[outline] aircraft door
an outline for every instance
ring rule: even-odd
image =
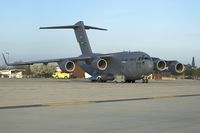
[[[126,75],[126,61],[124,60],[122,61],[121,62],[121,68],[122,74]]]
[[[136,72],[137,74],[136,75],[138,76],[142,74],[143,70],[143,62],[141,58],[139,57],[136,61]]]
[[[135,70],[136,66],[135,68],[136,64],[136,62],[135,61],[127,60],[126,61],[122,61],[121,65],[122,63],[122,73],[127,76],[130,77],[135,76],[136,70],[135,72],[136,68]]]

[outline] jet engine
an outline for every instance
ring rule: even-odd
[[[59,63],[59,65],[60,69],[64,72],[73,72],[75,69],[75,63],[72,61],[63,61]]]
[[[176,62],[172,62],[169,66],[169,72],[170,70],[171,74],[176,75],[182,74],[184,70],[184,65],[182,63]]]
[[[98,69],[98,70],[102,70],[102,71],[106,69],[107,67],[107,61],[104,59],[97,59],[92,62],[92,67]]]
[[[166,62],[163,60],[158,60],[154,61],[154,70],[160,71],[164,71],[166,67]]]

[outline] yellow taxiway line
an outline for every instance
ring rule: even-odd
[[[200,94],[184,94],[180,95],[176,95],[162,96],[146,97],[136,98],[120,99],[103,100],[95,101],[79,101],[59,102],[55,103],[39,104],[24,105],[8,106],[0,106],[0,109],[12,109],[23,108],[40,107],[58,106],[73,105],[90,104],[103,103],[120,102],[131,101],[148,100],[165,99],[173,98],[190,97],[200,96]]]

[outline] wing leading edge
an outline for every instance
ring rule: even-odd
[[[42,63],[42,64],[46,64],[56,62],[56,63],[66,60],[76,61],[75,62],[77,61],[86,60],[88,60],[92,58],[89,56],[76,57],[64,58],[52,59],[44,60],[34,61],[22,62],[12,63],[8,63],[6,59],[4,54],[2,54],[4,60],[7,66],[13,66],[26,65],[30,65]]]
[[[47,65],[45,64],[52,63],[58,63],[62,61],[66,60],[75,61],[73,62],[81,61],[92,60],[94,57],[88,56],[86,56],[73,57],[65,58],[52,59],[42,60],[35,61],[21,62],[11,63],[7,62],[7,61],[4,54],[2,54],[4,60],[6,65],[9,66],[13,66],[28,65],[39,64],[41,63]],[[97,56],[96,57],[99,58],[110,58],[114,56],[111,54],[102,54]]]

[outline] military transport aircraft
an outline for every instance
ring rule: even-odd
[[[184,65],[175,60],[170,61],[162,60],[161,59],[149,56],[146,52],[123,52],[111,53],[107,54],[93,53],[85,30],[91,29],[102,30],[108,30],[106,29],[84,25],[84,21],[80,21],[72,25],[64,26],[42,27],[39,29],[73,29],[74,31],[82,53],[80,56],[76,57],[64,58],[54,59],[35,61],[16,63],[8,63],[3,53],[4,62],[9,66],[26,65],[31,65],[39,63],[47,64],[51,62],[57,62],[63,72],[73,72],[75,69],[77,64],[85,71],[92,76],[91,81],[105,82],[109,80],[113,81],[119,81],[120,78],[122,82],[130,82],[134,83],[136,79],[137,80],[142,79],[143,83],[148,83],[147,75],[148,76],[154,71],[163,71],[167,69],[173,74],[175,75],[183,73],[184,69]]]

